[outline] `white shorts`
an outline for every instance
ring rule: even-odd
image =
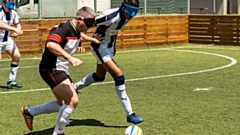
[[[8,51],[9,50],[13,49],[17,47],[15,43],[14,42],[11,37],[8,37],[8,41],[2,42],[3,39],[0,38],[0,52]]]
[[[112,60],[114,52],[114,47],[108,48],[108,45],[100,45],[99,48],[95,48],[91,47],[91,50],[94,56],[96,57],[97,61],[98,64],[102,64],[110,60]]]

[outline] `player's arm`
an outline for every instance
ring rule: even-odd
[[[16,24],[15,23],[15,27],[19,30],[23,29],[22,28],[20,23]],[[15,38],[20,35],[15,32],[10,35]],[[21,35],[23,34],[22,32]]]
[[[95,38],[85,35],[87,34],[81,33],[81,41],[84,42],[93,42],[97,44],[100,44],[104,37],[102,37],[102,36],[98,34],[95,36],[94,35]]]
[[[51,52],[57,56],[61,57],[67,60],[69,60],[72,56],[69,54],[64,50],[62,48],[60,45],[54,42],[48,42],[46,45],[46,46]]]
[[[6,24],[0,20],[0,29],[2,29],[8,31],[13,31],[17,33],[19,35],[21,35],[22,34],[22,30],[20,30],[14,27],[10,26]]]
[[[15,27],[18,31],[15,31],[16,33],[13,33],[13,35],[17,35],[18,36],[18,35],[22,35],[23,34],[23,31],[22,31],[22,26],[21,27],[20,20],[19,19],[21,18],[17,14],[15,11],[13,11],[13,23]],[[19,31],[19,32],[18,32]]]
[[[62,43],[62,39],[66,36],[63,35],[66,33],[62,32],[64,31],[60,32],[60,34],[61,35],[57,34],[59,31],[58,32],[50,34],[47,39],[46,44],[46,48],[51,52],[57,56],[62,58],[68,61],[73,67],[77,67],[82,65],[82,61],[72,56],[62,48],[61,43]]]
[[[45,45],[47,49],[57,56],[61,57],[66,60],[67,60],[72,56],[66,52],[62,47],[61,44],[63,41],[65,37],[67,32],[65,30],[61,29],[58,29],[54,28],[50,30],[50,34],[48,36],[46,41],[46,45]]]
[[[78,59],[73,57],[68,53],[64,50],[62,48],[59,44],[52,42],[48,42],[46,45],[47,48],[54,54],[68,61],[73,67],[77,67],[82,65],[82,61]]]
[[[19,23],[15,25],[17,29],[22,30],[21,24]]]

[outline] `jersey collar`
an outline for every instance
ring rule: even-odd
[[[79,33],[74,25],[70,19],[70,23],[72,27],[78,35],[78,33]]]

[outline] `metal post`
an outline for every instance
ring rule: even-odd
[[[38,19],[40,19],[41,21],[42,17],[42,0],[39,0],[38,7]]]
[[[232,0],[228,0],[227,3],[227,14],[232,14]]]
[[[237,1],[238,5],[237,3],[238,10],[238,14],[240,14],[240,0]]]
[[[96,14],[97,10],[97,0],[94,0],[94,11]]]
[[[216,2],[217,1],[213,0],[213,14],[216,14]]]
[[[188,0],[188,2],[187,13],[190,14],[190,0]]]
[[[144,15],[148,14],[147,13],[147,0],[144,0]]]

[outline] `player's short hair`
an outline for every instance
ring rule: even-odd
[[[138,7],[139,7],[139,0],[123,0],[123,3],[131,6]]]
[[[88,14],[89,15],[95,16],[95,14],[92,8],[88,7],[89,6],[85,6],[81,8],[77,11],[76,16],[80,16],[86,18],[87,18]]]

